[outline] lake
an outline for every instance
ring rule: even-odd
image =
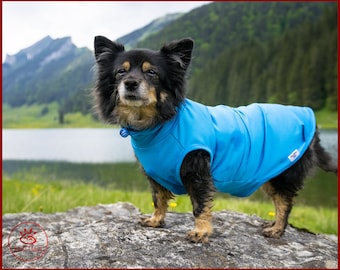
[[[112,129],[81,128],[77,129],[3,129],[3,160],[29,160],[52,161],[65,161],[79,163],[101,163],[130,162],[136,160],[131,146],[129,138],[122,138],[119,134],[120,129]]]
[[[130,143],[130,138],[122,138],[119,134],[120,129],[116,128],[108,129],[83,128],[77,129],[3,129],[2,133],[3,137],[2,140],[3,145],[2,156],[3,160],[29,160],[52,161],[63,161],[79,163],[105,163],[130,162],[136,160]],[[338,135],[337,130],[321,130],[320,135],[321,141],[325,148],[337,159],[338,153]]]

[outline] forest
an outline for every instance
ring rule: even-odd
[[[267,102],[311,106],[314,110],[327,109],[333,111],[337,111],[337,7],[335,3],[270,2],[262,3],[239,3],[231,2],[227,3],[219,2],[194,11],[178,20],[158,33],[139,43],[138,47],[151,47],[155,49],[167,40],[178,39],[178,32],[183,37],[189,36],[194,38],[195,45],[188,87],[188,96],[193,99],[211,105],[223,103],[233,106],[243,105],[254,102]]]
[[[227,48],[216,58],[206,62],[199,71],[194,70],[191,80],[189,96],[197,100],[210,104],[220,102],[235,106],[253,102],[267,102],[309,106],[316,110],[324,108],[334,111],[337,109],[337,12],[335,8],[325,9],[323,14],[317,22],[307,21],[292,30],[286,30],[282,35],[269,41],[264,41],[254,38],[235,47]]]

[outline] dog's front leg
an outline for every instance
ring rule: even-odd
[[[164,225],[164,219],[167,211],[168,205],[168,201],[173,198],[174,198],[174,195],[169,191],[160,185],[155,181],[152,178],[148,177],[152,189],[152,193],[153,201],[155,209],[153,214],[152,217],[148,218],[142,218],[140,222],[141,226],[156,227],[160,227]]]
[[[188,239],[192,242],[208,242],[209,237],[213,231],[211,223],[212,217],[211,211],[215,189],[212,179],[210,169],[210,156],[206,151],[200,150],[189,152],[185,158],[181,167],[181,175],[182,181],[191,199],[193,207],[193,213],[195,217],[195,227],[192,231],[188,232]]]

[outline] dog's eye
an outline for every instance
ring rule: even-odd
[[[117,74],[118,75],[120,76],[124,76],[126,74],[126,70],[122,68],[120,69],[118,69]]]
[[[150,68],[147,72],[147,73],[150,77],[154,77],[158,75],[157,74],[155,70],[151,69]]]

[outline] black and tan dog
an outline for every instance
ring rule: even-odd
[[[166,44],[158,51],[143,49],[125,51],[124,46],[98,35],[94,42],[97,67],[97,81],[93,91],[97,110],[102,119],[111,124],[119,124],[122,128],[121,135],[125,137],[130,135],[133,149],[151,184],[155,210],[152,217],[140,220],[143,226],[158,227],[163,226],[169,200],[176,194],[188,193],[191,199],[195,221],[195,228],[187,234],[191,242],[206,242],[212,233],[211,212],[215,190],[242,197],[250,195],[261,186],[274,202],[276,213],[275,222],[264,224],[263,235],[279,239],[284,232],[293,203],[293,199],[303,185],[303,180],[314,166],[318,166],[327,171],[337,172],[337,166],[322,147],[316,129],[314,114],[310,108],[272,104],[253,104],[236,108],[221,105],[214,107],[206,106],[185,98],[186,73],[191,60],[193,41],[188,38]]]

